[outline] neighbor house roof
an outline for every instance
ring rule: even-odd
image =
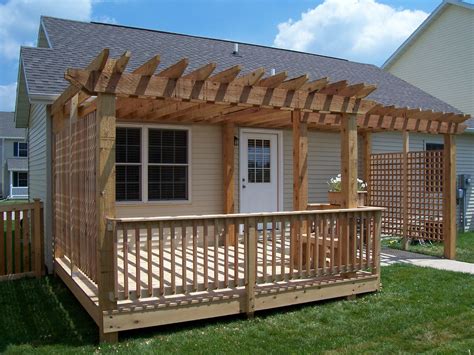
[[[26,158],[11,158],[7,160],[7,166],[9,171],[28,171],[28,159]]]
[[[42,16],[40,32],[44,30],[44,36],[49,48],[40,48],[22,47],[21,52],[21,66],[25,76],[27,92],[31,101],[34,97],[55,99],[69,84],[63,77],[67,68],[83,68],[105,47],[110,48],[110,57],[118,57],[129,49],[133,55],[126,70],[132,70],[156,54],[162,55],[159,70],[174,63],[183,57],[187,57],[190,63],[187,73],[210,62],[218,63],[217,70],[236,65],[242,65],[244,74],[260,67],[274,68],[276,72],[287,71],[290,78],[309,73],[310,80],[327,76],[331,81],[346,80],[351,84],[363,82],[377,85],[377,89],[367,97],[385,105],[426,109],[435,111],[459,113],[457,109],[374,65],[352,62],[347,60],[319,55],[256,45],[240,43],[238,53],[234,53],[234,42],[173,33],[107,24],[81,22]]]
[[[0,112],[0,138],[11,138],[26,139],[26,133],[25,129],[15,127],[14,116],[14,112]]]
[[[405,41],[386,61],[382,66],[382,68],[387,69],[404,53],[437,18],[451,5],[458,6],[469,9],[474,11],[474,4],[467,3],[463,1],[459,0],[444,0],[425,20]]]

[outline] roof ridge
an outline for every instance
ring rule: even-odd
[[[86,22],[88,21],[73,20],[50,16],[46,16],[42,15],[40,19],[47,18],[52,18],[50,19],[79,23],[91,25],[98,25],[114,27],[128,29],[151,32],[179,36],[202,39],[220,42],[225,42],[233,44],[237,43],[240,45],[245,45],[288,52],[320,57],[325,58],[366,65],[369,63],[364,63],[360,62],[352,61],[348,59],[315,53],[301,51],[290,49],[282,48],[254,43],[244,42],[236,40],[224,39],[189,34],[176,32],[132,26],[117,24],[113,24],[94,21]]]

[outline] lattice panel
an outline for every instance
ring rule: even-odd
[[[370,205],[388,208],[382,215],[382,234],[397,236],[401,236],[403,232],[403,213],[402,209],[403,191],[403,153],[385,153],[381,154],[372,154],[370,164]]]
[[[408,237],[412,239],[419,239],[437,241],[443,241],[443,229],[442,227],[443,215],[443,151],[432,151],[408,152],[408,214],[409,218],[408,227]]]
[[[408,218],[406,237],[410,239],[443,241],[443,151],[421,151],[407,153],[406,192],[404,187],[403,153],[394,153],[372,154],[370,164],[370,205],[388,208],[382,215],[382,234],[392,236],[403,237],[403,226],[404,210],[407,210]],[[406,194],[406,205],[404,206],[404,194]]]
[[[97,278],[96,259],[97,230],[98,226],[97,213],[96,179],[95,175],[96,163],[96,124],[95,111],[85,117],[76,121],[69,127],[68,122],[60,132],[55,135],[54,160],[54,201],[55,235],[56,250],[61,254],[66,256],[95,282]]]

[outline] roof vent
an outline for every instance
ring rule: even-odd
[[[233,54],[236,55],[239,53],[239,45],[238,43],[234,43],[234,47]]]
[[[273,76],[277,73],[276,72],[275,68],[272,68],[271,71],[271,76]]]

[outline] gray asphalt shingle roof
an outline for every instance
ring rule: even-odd
[[[11,159],[7,159],[7,166],[9,171],[28,171],[28,159],[26,158],[9,158]]]
[[[159,70],[185,57],[189,58],[188,72],[210,62],[218,63],[217,71],[239,64],[243,67],[243,73],[263,67],[268,71],[273,68],[277,71],[287,71],[290,77],[308,73],[311,80],[327,76],[331,81],[348,80],[350,84],[363,82],[369,84],[377,84],[377,89],[368,97],[386,105],[394,105],[398,107],[414,107],[446,112],[459,112],[457,109],[387,72],[374,65],[353,62],[341,59],[268,47],[239,43],[239,55],[233,55],[234,42],[214,39],[113,25],[81,22],[47,17],[43,17],[42,21],[52,48],[38,48],[22,47],[21,52],[29,94],[58,95],[67,87],[68,83],[64,78],[64,72],[69,67],[84,67],[105,47],[110,48],[111,57],[117,57],[127,50],[133,52],[127,70],[132,70],[156,54],[160,54],[161,60]]]
[[[16,128],[14,120],[14,112],[0,112],[0,137],[22,138],[26,138],[26,130],[21,128]]]

